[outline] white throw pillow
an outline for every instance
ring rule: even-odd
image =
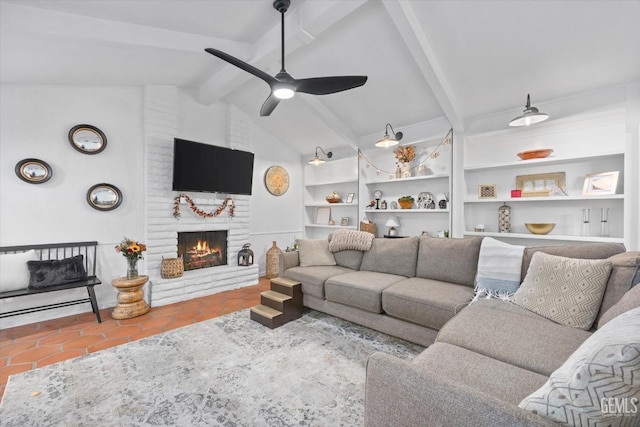
[[[536,252],[533,256],[525,278],[513,298],[514,302],[518,305],[556,322],[564,325],[586,330],[590,329],[597,316],[612,267],[612,262],[608,260],[599,260],[577,259],[551,255],[541,252]]]
[[[300,266],[304,267],[311,266],[331,266],[336,265],[335,257],[332,252],[329,251],[329,241],[326,239],[308,240],[298,239],[297,241],[299,254]]]
[[[26,252],[13,254],[4,254],[0,255],[0,292],[12,291],[27,288],[29,283],[30,273],[27,264],[28,261],[38,260],[35,250],[30,250]]]
[[[539,389],[521,401],[519,407],[569,426],[640,426],[640,307],[626,312],[608,322],[585,341],[565,362],[562,366],[552,373],[548,381]]]

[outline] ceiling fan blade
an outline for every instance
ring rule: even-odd
[[[301,79],[295,80],[296,91],[299,92],[317,95],[331,94],[355,88],[364,85],[367,80],[367,76],[336,76],[332,77],[324,77]]]
[[[278,81],[274,77],[259,69],[245,62],[226,53],[216,49],[210,48],[206,48],[205,51],[235,66],[263,80],[271,86],[272,85]]]
[[[277,106],[281,100],[272,95],[271,93],[270,96],[266,99],[261,108],[260,115],[263,116],[269,116]]]

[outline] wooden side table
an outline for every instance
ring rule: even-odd
[[[117,278],[112,280],[112,285],[119,290],[117,298],[118,304],[112,312],[112,318],[119,320],[133,318],[147,313],[150,309],[149,305],[144,300],[144,294],[143,285],[147,282],[149,277],[145,274],[134,279],[128,279],[124,277]]]

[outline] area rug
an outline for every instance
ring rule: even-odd
[[[5,426],[34,426],[38,425],[93,426],[171,425],[184,426],[363,426],[365,363],[371,352],[382,351],[409,360],[422,351],[421,347],[315,311],[306,311],[302,318],[272,330],[250,320],[248,310],[199,323],[67,361],[11,376],[0,404],[0,425]]]

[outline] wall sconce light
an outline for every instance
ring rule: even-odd
[[[385,134],[383,138],[374,144],[377,147],[381,147],[385,148],[397,145],[399,140],[401,140],[403,136],[403,132],[395,132],[392,126],[387,122],[385,129]],[[390,138],[388,131],[389,128],[391,128],[392,135]]]
[[[320,158],[318,154],[318,150],[320,150],[329,159],[331,158],[333,154],[331,151],[327,152],[326,152],[319,146],[317,146],[315,150],[315,157],[308,162],[309,164],[316,165],[316,166],[325,163],[325,160]]]
[[[513,119],[509,122],[509,126],[515,127],[524,126],[528,126],[532,124],[539,123],[549,118],[548,114],[544,113],[540,113],[538,109],[530,106],[530,96],[528,93],[527,98],[527,102],[525,108],[522,115]]]
[[[397,231],[395,227],[399,227],[400,225],[397,217],[393,216],[386,221],[385,225],[386,227],[390,227],[388,233],[389,236],[397,236]]]

